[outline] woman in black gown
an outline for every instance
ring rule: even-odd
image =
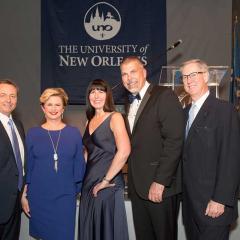
[[[130,153],[130,143],[121,113],[115,112],[111,90],[108,84],[100,78],[91,82],[86,93],[87,113],[88,123],[84,134],[83,141],[86,151],[87,166],[82,189],[79,219],[79,240],[128,240],[128,233],[125,206],[124,203],[124,182],[121,170],[125,163]]]

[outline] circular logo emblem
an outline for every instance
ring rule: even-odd
[[[104,2],[99,2],[101,3],[94,4],[86,13],[84,17],[84,26],[87,33],[93,38],[97,40],[105,40],[113,38],[119,31],[121,26],[121,17],[117,9],[112,5],[108,3]]]

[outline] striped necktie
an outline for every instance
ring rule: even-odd
[[[186,127],[186,135],[185,133],[186,138],[187,138],[189,131],[194,120],[196,116],[197,112],[197,108],[196,104],[192,104],[192,105],[189,111],[188,116],[189,116],[188,119]]]
[[[14,153],[17,166],[19,175],[18,180],[18,188],[20,192],[23,184],[23,169],[21,157],[20,151],[19,144],[16,133],[14,127],[13,120],[11,119],[9,119],[8,124],[10,126],[12,135],[12,145]]]

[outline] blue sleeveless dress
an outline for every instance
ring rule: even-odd
[[[108,188],[99,191],[97,197],[94,197],[92,193],[93,188],[97,183],[101,181],[107,172],[116,153],[116,145],[113,133],[110,128],[110,124],[111,114],[102,123],[90,136],[88,124],[83,138],[83,142],[88,152],[88,157],[86,171],[83,184],[80,204],[79,223],[79,240],[128,240],[128,232],[125,207],[124,202],[124,181],[121,171],[112,181],[116,186]]]

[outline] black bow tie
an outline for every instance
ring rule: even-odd
[[[140,100],[141,100],[141,97],[139,93],[137,95],[129,94],[128,95],[128,99],[130,104],[132,104],[135,99]]]

